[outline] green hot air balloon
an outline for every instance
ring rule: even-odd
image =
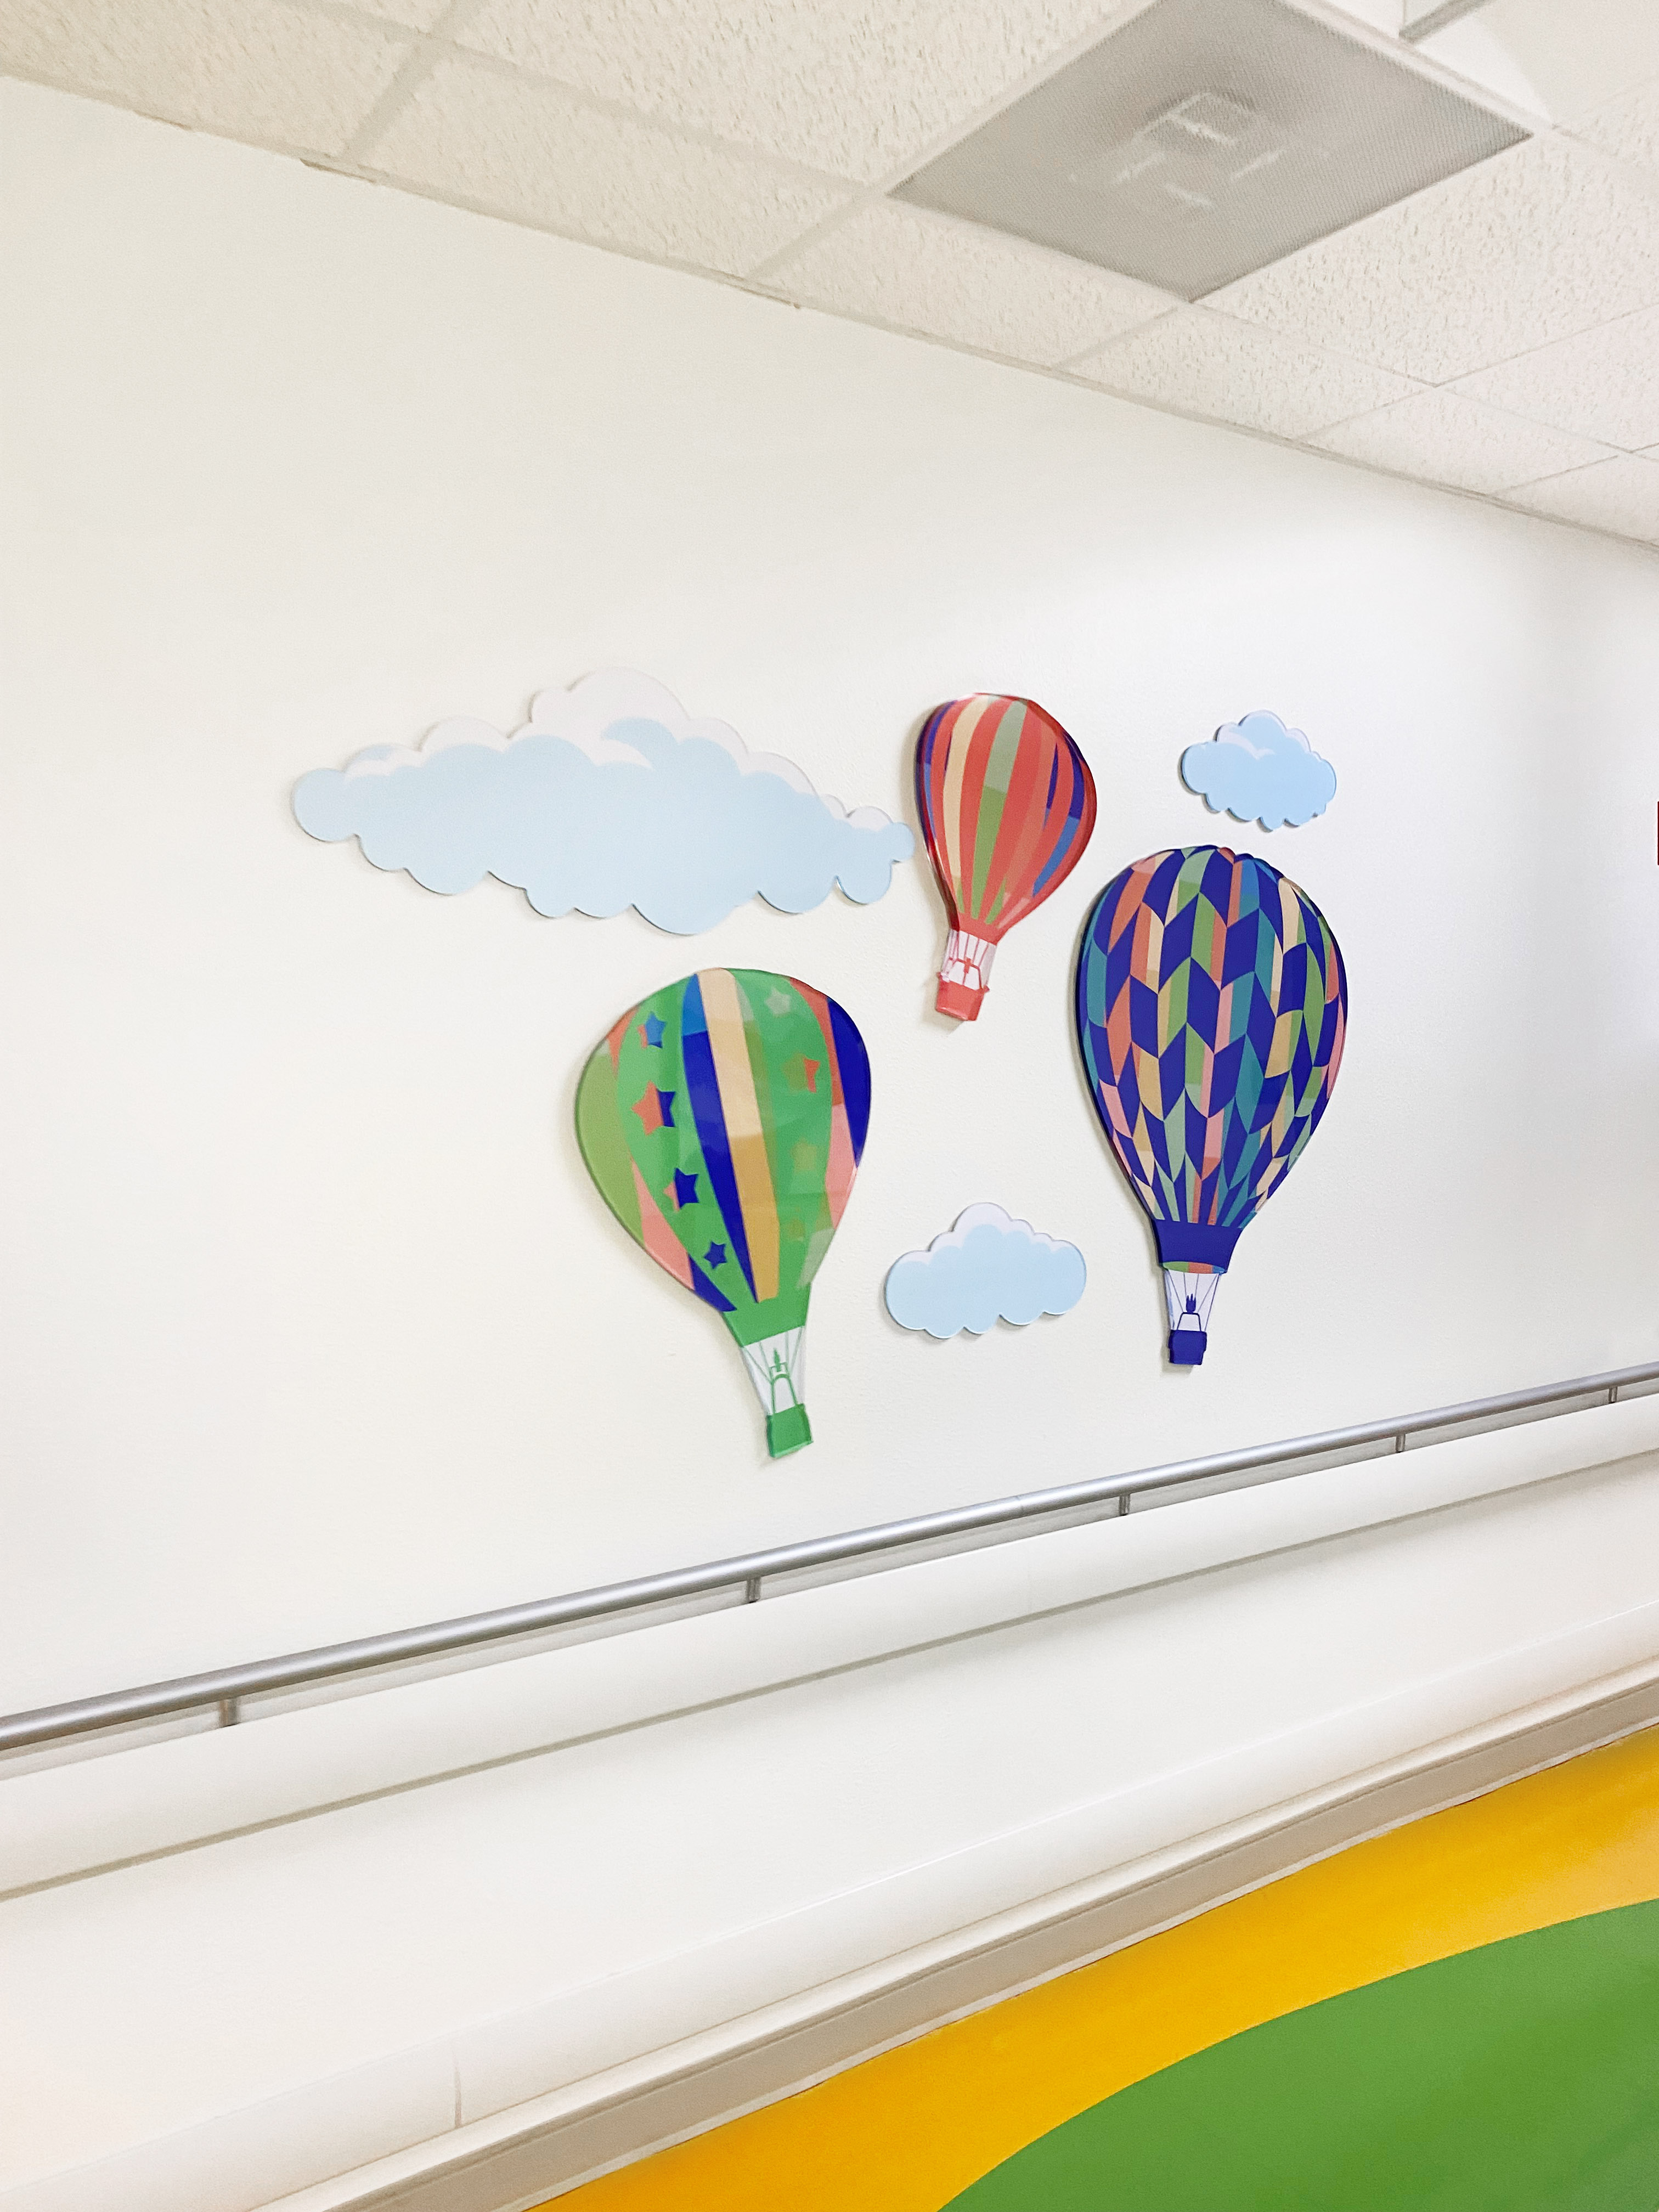
[[[860,1031],[839,1004],[794,979],[769,971],[708,969],[664,988],[623,1016],[590,1058],[579,1086],[576,1127],[585,1161],[607,1204],[637,1243],[674,1278],[721,1314],[738,1346],[765,1413],[769,1451],[776,1458],[812,1440],[802,1394],[803,1336],[811,1284],[844,1211],[865,1143],[870,1105],[869,1060]]]

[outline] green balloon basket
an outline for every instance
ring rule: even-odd
[[[781,1457],[811,1443],[811,1429],[805,1406],[796,1405],[767,1416],[766,1429],[769,1452],[773,1458]]]

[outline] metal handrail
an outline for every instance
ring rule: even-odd
[[[1276,1480],[1300,1473],[1299,1462],[1373,1445],[1403,1452],[1409,1437],[1490,1423],[1509,1426],[1516,1416],[1565,1407],[1572,1399],[1614,1404],[1622,1389],[1659,1381],[1659,1362],[1272,1443],[1008,1497],[570,1594],[52,1705],[0,1718],[0,1751],[19,1749],[216,1706],[222,1723],[238,1720],[241,1698],[489,1645],[500,1641],[731,1589],[752,1603],[769,1579],[1005,1528],[1014,1535],[1044,1533],[1018,1525],[1096,1508],[1127,1514],[1132,1498],[1191,1483],[1281,1468]]]
[[[1397,33],[1401,40],[1414,45],[1427,40],[1443,29],[1490,4],[1490,0],[1438,0],[1438,4],[1424,5],[1421,0],[1414,15],[1407,7],[1407,18]]]

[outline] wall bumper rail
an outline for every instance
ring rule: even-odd
[[[1133,1501],[1242,1488],[1316,1471],[1314,1462],[1349,1462],[1598,1406],[1659,1389],[1659,1361],[1274,1443],[1023,1493],[516,1605],[0,1717],[0,1753],[20,1751],[213,1709],[222,1726],[239,1722],[244,1700],[466,1654],[486,1656],[492,1646],[562,1630],[647,1625],[654,1612],[700,1599],[748,1605],[808,1577],[813,1585],[1130,1511]]]

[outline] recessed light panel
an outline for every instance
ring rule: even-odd
[[[1522,141],[1523,130],[1389,55],[1314,19],[1285,0],[1155,0],[1153,4],[899,188],[896,197],[1052,247],[1194,300]]]

